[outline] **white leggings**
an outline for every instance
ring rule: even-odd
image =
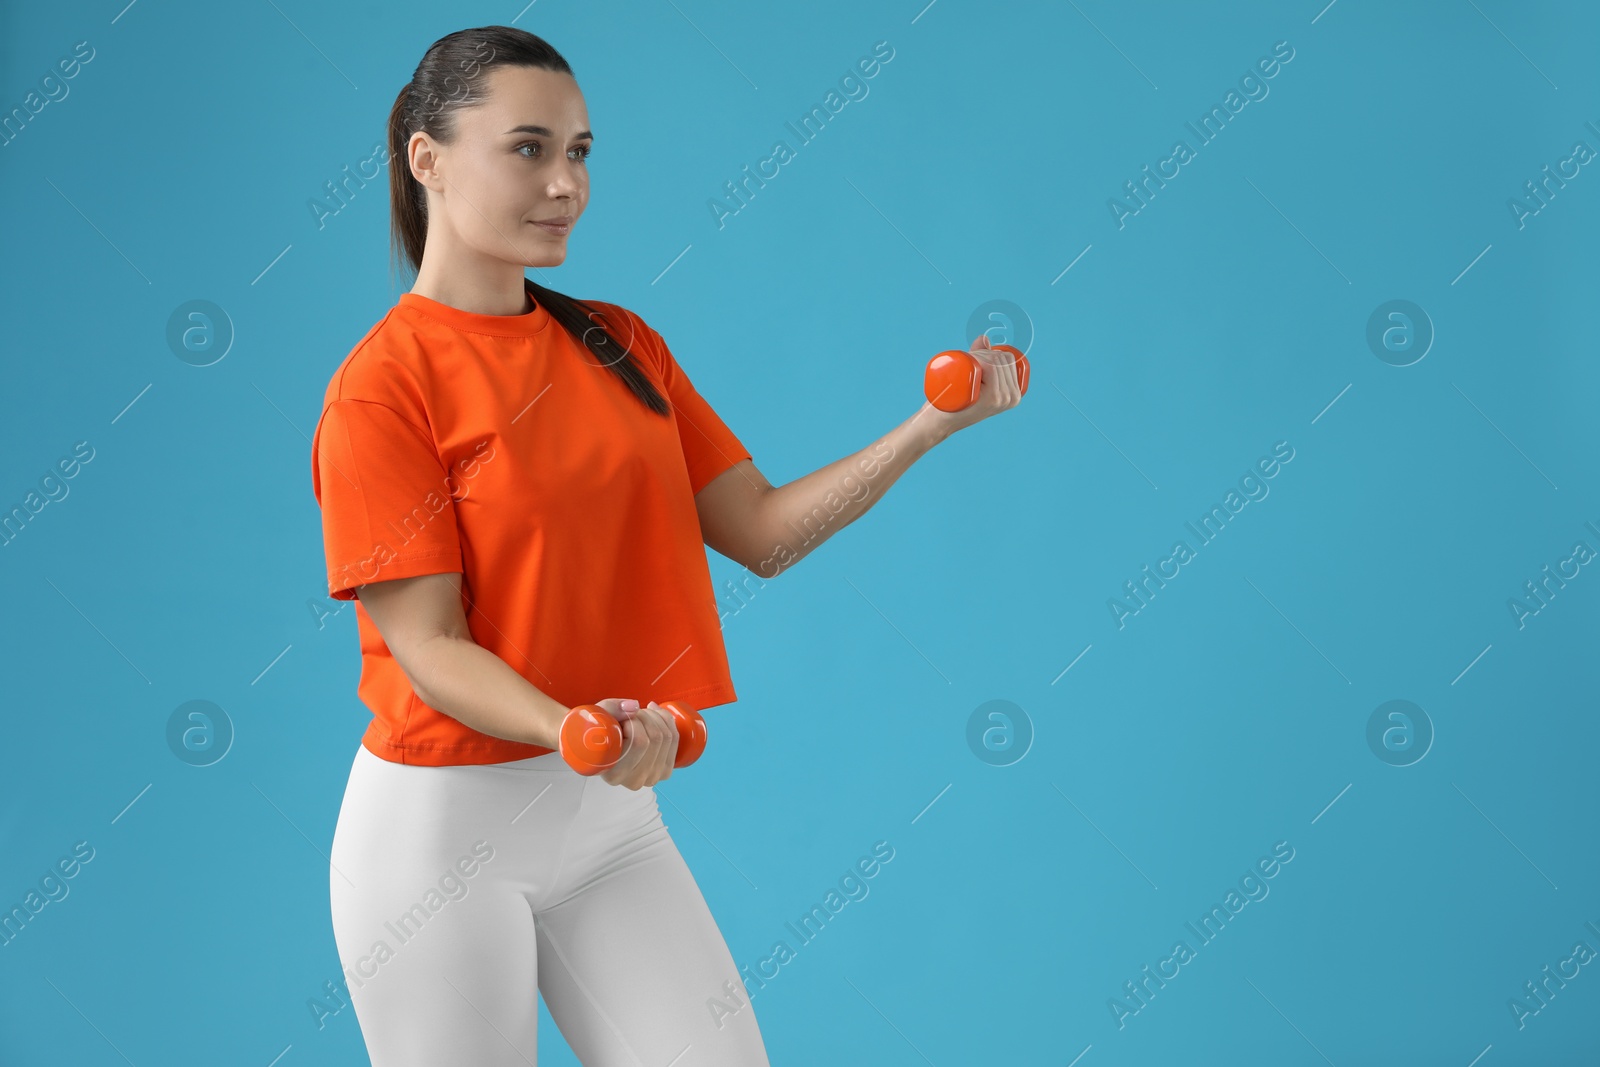
[[[331,844],[331,919],[347,985],[373,1067],[528,1067],[537,1063],[538,990],[567,1042],[586,1067],[766,1067],[768,1060],[752,1006],[722,935],[660,815],[653,787],[632,790],[574,772],[556,753],[508,763],[435,767],[390,763],[359,746]]]

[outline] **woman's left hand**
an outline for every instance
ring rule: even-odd
[[[624,752],[617,763],[599,774],[601,778],[611,784],[634,790],[653,785],[670,777],[673,770],[679,740],[676,724],[670,713],[652,701],[642,708],[637,700],[608,698],[596,703],[617,718],[624,734]]]
[[[927,419],[940,440],[959,430],[1017,405],[1023,397],[1011,353],[991,347],[987,334],[980,334],[969,350],[980,365],[982,380],[978,399],[967,407],[955,412],[944,412],[926,401],[918,417]]]

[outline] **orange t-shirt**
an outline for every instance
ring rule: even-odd
[[[607,333],[630,350],[673,409],[666,417],[654,413],[540,305],[526,315],[475,314],[406,292],[344,360],[329,382],[312,449],[313,488],[321,510],[330,597],[355,600],[363,665],[357,694],[375,716],[361,740],[372,753],[394,762],[435,766],[508,762],[553,751],[480,733],[420,700],[354,591],[360,584],[444,572],[463,572],[463,605],[471,636],[540,690],[568,707],[612,696],[657,701],[680,699],[698,709],[735,700],[693,494],[749,453],[693,386],[660,336],[631,311],[611,303],[585,301],[604,315]]]

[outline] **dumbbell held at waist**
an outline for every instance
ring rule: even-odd
[[[617,763],[624,753],[624,735],[619,719],[597,704],[580,704],[570,709],[562,721],[558,737],[558,749],[566,763],[581,775],[590,776],[603,772]],[[675,768],[682,768],[696,761],[704,751],[707,733],[703,717],[683,702],[670,700],[657,705],[670,714],[678,732],[677,752],[673,764]]]
[[[938,353],[930,359],[925,372],[924,390],[926,398],[937,409],[947,412],[959,411],[978,401],[983,381],[983,369],[977,357],[970,352],[959,350],[947,350]],[[1025,396],[1029,386],[1029,365],[1025,356],[1013,346],[1003,344],[990,346],[994,350],[1009,353],[1014,361],[1020,390]]]

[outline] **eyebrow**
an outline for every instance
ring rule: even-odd
[[[522,133],[550,137],[556,136],[549,128],[536,125],[520,125],[504,132],[508,135]],[[594,136],[591,131],[585,130],[575,135],[573,139],[578,140],[586,139],[593,140]]]

